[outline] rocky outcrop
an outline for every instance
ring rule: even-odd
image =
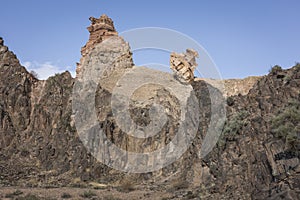
[[[0,92],[0,126],[2,127],[0,130],[1,136],[0,149],[10,146],[12,141],[14,140],[17,133],[26,130],[26,129],[30,122],[30,118],[32,107],[30,100],[33,85],[37,82],[37,79],[26,71],[26,69],[20,65],[19,61],[16,56],[16,55],[9,51],[8,47],[4,45],[4,42],[2,38],[0,38]]]
[[[100,18],[96,19],[98,18],[90,17],[89,20],[91,21],[91,25],[87,28],[90,34],[89,39],[85,46],[81,48],[81,53],[82,57],[80,61],[81,62],[77,64],[76,72],[77,76],[80,72],[82,63],[83,63],[85,58],[89,53],[96,45],[109,38],[113,36],[117,36],[118,34],[115,29],[114,24],[111,18],[110,19],[107,15],[103,14]]]
[[[94,76],[95,70],[99,72],[99,79],[110,76],[112,72],[119,70],[123,70],[127,68],[131,68],[133,65],[132,54],[130,50],[129,43],[125,42],[123,38],[118,36],[114,36],[104,41],[100,44],[96,44],[90,52],[82,59],[81,68],[79,71],[77,69],[77,78],[81,80],[84,76],[88,79]]]
[[[251,76],[243,79],[225,79],[221,80],[202,78],[195,78],[194,80],[195,82],[200,81],[204,81],[208,83],[217,88],[220,87],[222,88],[224,97],[228,97],[238,95],[247,95],[249,92],[253,87],[262,77],[256,76]]]
[[[134,138],[124,132],[117,124],[111,104],[114,88],[122,86],[120,79],[127,73],[130,78],[137,68],[133,66],[129,45],[119,36],[112,36],[88,48],[81,63],[86,63],[79,71],[77,79],[73,79],[68,72],[51,77],[45,81],[37,80],[21,66],[15,55],[5,45],[0,38],[0,186],[17,185],[26,187],[48,186],[86,186],[97,183],[112,188],[118,188],[132,185],[140,190],[149,189],[169,194],[171,199],[197,198],[206,199],[299,199],[300,192],[299,144],[300,82],[300,64],[288,70],[275,69],[268,75],[254,81],[254,85],[239,89],[235,81],[229,81],[237,89],[232,91],[227,99],[227,119],[218,143],[206,157],[200,159],[201,146],[211,120],[211,111],[212,101],[217,99],[221,101],[224,97],[209,81],[197,80],[185,85],[192,89],[199,102],[200,117],[198,130],[192,143],[182,156],[175,162],[157,171],[138,174],[127,174],[111,168],[97,161],[87,150],[81,140],[75,127],[72,108],[73,96],[73,87],[75,82],[94,72],[88,66],[88,62],[107,67],[99,69],[102,78],[99,84],[94,98],[98,121],[108,139],[120,148],[133,152],[150,152],[169,143],[178,129],[178,121],[182,112],[178,106],[180,100],[165,88],[154,84],[144,85],[132,94],[129,106],[129,116],[140,126],[145,126],[150,123],[150,109],[153,102],[164,106],[168,119],[167,123],[156,136],[148,138]],[[98,31],[96,24],[101,23],[92,17],[92,23]],[[111,31],[110,22],[105,28]],[[210,99],[212,92],[216,99]]]
[[[289,141],[289,131],[282,128],[288,120],[292,121],[297,120],[300,115],[300,94],[299,90],[300,84],[299,80],[300,69],[300,65],[297,65],[289,70],[281,70],[273,72],[259,80],[249,92],[246,96],[239,95],[231,97],[227,99],[228,105],[228,115],[226,124],[223,130],[223,135],[218,144],[218,148],[208,157],[204,161],[208,166],[216,181],[216,185],[211,189],[226,194],[223,198],[244,199],[298,199],[299,197],[299,165],[299,131],[297,136],[292,139],[292,146]],[[277,119],[279,114],[282,118],[281,124],[275,124],[273,119]],[[280,129],[283,135],[279,136],[274,133],[274,129]],[[286,114],[291,112],[291,107],[293,110],[293,116]],[[297,105],[292,108],[290,101]],[[286,108],[290,111],[285,112]],[[241,184],[233,184],[237,182]]]
[[[198,52],[192,49],[187,49],[185,53],[174,53],[176,52],[171,53],[170,58],[170,67],[174,72],[175,74],[179,79],[187,82],[190,83],[194,80],[194,71],[198,65],[196,62],[196,58],[198,57]]]

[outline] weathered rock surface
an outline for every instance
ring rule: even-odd
[[[218,148],[216,148],[215,156],[210,157],[208,163],[211,163],[210,168],[215,177],[220,182],[215,186],[220,191],[228,191],[228,194],[232,193],[232,198],[235,198],[237,191],[244,191],[243,194],[249,193],[249,198],[258,199],[295,199],[299,198],[299,179],[299,131],[293,142],[297,143],[291,149],[287,137],[282,136],[281,139],[273,133],[273,122],[277,115],[285,112],[286,109],[290,107],[290,101],[295,102],[298,106],[294,111],[299,113],[300,96],[299,88],[300,84],[299,74],[300,70],[300,65],[297,65],[289,70],[280,70],[276,72],[272,72],[258,81],[246,96],[241,95],[229,98],[228,117],[227,123],[223,131],[223,136]],[[292,121],[299,118],[299,114],[282,118],[282,126],[288,120]],[[220,166],[224,167],[231,165],[231,168],[226,171],[220,170]],[[233,186],[235,182],[241,183]],[[217,167],[215,171],[213,167]]]
[[[182,80],[187,82],[190,83],[194,80],[194,71],[198,65],[196,62],[196,58],[199,57],[198,54],[198,52],[192,49],[187,49],[185,53],[174,53],[176,52],[171,53],[170,58],[170,68],[174,71],[176,76],[178,76],[179,80]]]
[[[253,87],[262,77],[255,76],[251,76],[243,79],[226,79],[220,80],[201,78],[195,78],[194,80],[195,82],[200,81],[204,81],[208,83],[217,88],[220,87],[222,88],[223,92],[225,97],[228,97],[238,95],[247,95],[249,92]]]
[[[300,64],[288,70],[277,69],[258,80],[246,95],[241,87],[241,94],[227,98],[227,120],[218,143],[210,154],[201,160],[198,155],[210,121],[211,105],[210,92],[216,93],[215,98],[223,99],[223,94],[211,85],[202,80],[193,81],[191,85],[199,101],[200,118],[198,132],[192,144],[179,160],[159,171],[140,174],[127,174],[110,168],[96,160],[84,147],[78,135],[72,116],[72,89],[75,81],[68,72],[52,77],[45,81],[37,80],[21,66],[17,58],[0,40],[0,185],[39,186],[71,186],[88,185],[95,182],[113,187],[133,184],[136,189],[142,190],[146,188],[170,194],[173,199],[195,198],[194,199],[300,199],[299,135],[300,91]],[[167,144],[177,130],[177,119],[181,112],[177,105],[179,100],[163,88],[152,85],[147,85],[140,88],[133,94],[130,104],[130,113],[133,120],[141,126],[149,124],[149,106],[154,102],[164,105],[167,111],[168,123],[156,136],[145,139],[132,138],[124,133],[116,124],[111,107],[111,99],[113,88],[126,70],[130,70],[133,66],[129,45],[116,35],[93,46],[86,55],[82,63],[92,60],[102,63],[109,63],[107,70],[102,72],[103,78],[98,86],[95,101],[96,108],[100,125],[104,128],[107,138],[122,149],[138,152],[151,151],[161,145]],[[286,127],[292,127],[297,132],[296,136],[284,131]],[[91,73],[88,68],[83,68],[78,75],[79,80],[83,73]],[[273,121],[282,120],[283,128]],[[97,20],[92,19],[92,23],[97,24]]]
[[[117,36],[118,34],[115,29],[112,19],[107,16],[108,15],[103,14],[99,19],[92,17],[89,18],[90,22],[91,20],[91,25],[87,28],[90,33],[89,39],[85,46],[81,48],[81,53],[82,57],[80,61],[81,62],[77,64],[76,73],[76,74],[80,74],[81,66],[84,61],[86,55],[88,55],[91,50],[98,44],[107,39],[113,36]]]
[[[1,106],[0,131],[1,135],[0,160],[0,167],[1,175],[0,179],[1,185],[22,185],[30,186],[53,185],[70,184],[77,178],[88,176],[85,171],[86,167],[92,159],[86,152],[77,135],[74,125],[71,124],[71,117],[72,111],[71,104],[72,90],[74,81],[69,72],[54,76],[45,81],[40,81],[36,79],[22,67],[16,57],[7,47],[2,45],[0,56],[0,74]]]

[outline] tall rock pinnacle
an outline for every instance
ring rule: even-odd
[[[85,46],[82,47],[81,52],[82,57],[79,64],[78,62],[76,71],[77,77],[79,73],[80,73],[83,62],[85,58],[97,44],[98,44],[109,38],[113,37],[117,37],[118,35],[117,31],[115,29],[114,24],[112,19],[107,16],[108,15],[103,14],[100,18],[90,17],[89,20],[91,21],[91,25],[87,28],[90,34],[89,39]]]
[[[112,19],[107,16],[108,15],[103,14],[99,19],[92,17],[89,18],[90,22],[91,20],[91,25],[88,27],[87,28],[90,33],[89,40],[83,48],[82,46],[81,52],[82,56],[85,56],[96,44],[100,43],[104,40],[112,36],[117,36],[118,34],[115,29],[114,26]]]

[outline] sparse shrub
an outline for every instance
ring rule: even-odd
[[[22,194],[23,194],[23,192],[19,190],[17,190],[12,193],[7,194],[6,193],[5,198],[13,198]]]
[[[226,99],[227,103],[228,106],[232,106],[234,103],[234,101],[232,97],[229,97]]]
[[[38,73],[33,70],[31,70],[30,73],[34,78],[38,79],[39,75],[37,74]]]
[[[285,141],[285,143],[289,149],[296,150],[298,153],[300,146],[299,134],[300,132],[300,102],[296,100],[291,100],[284,110],[280,111],[277,115],[275,115],[271,121],[271,133],[276,137],[281,139]]]
[[[292,80],[291,76],[285,76],[283,80],[284,80],[285,83],[287,83],[291,81]]]
[[[61,196],[61,198],[66,199],[73,197],[68,193],[63,193]]]
[[[134,185],[130,180],[126,180],[125,182],[124,180],[118,188],[119,191],[122,192],[130,192],[134,190]]]
[[[189,199],[194,199],[198,197],[198,194],[196,193],[191,192],[193,191],[188,191],[186,198]]]
[[[232,140],[236,134],[238,134],[242,127],[248,123],[248,122],[247,118],[249,115],[248,111],[244,110],[243,110],[239,112],[235,114],[234,114],[230,120],[226,122],[224,129],[222,134],[228,138],[228,139]]]
[[[300,62],[296,62],[295,65],[296,68],[299,69],[300,69]]]
[[[242,110],[232,115],[232,117],[228,118],[226,122],[221,135],[219,139],[217,144],[220,149],[224,148],[226,144],[226,141],[230,141],[234,140],[237,134],[239,133],[243,126],[247,125],[249,122],[247,118],[249,116],[249,112],[245,110]]]
[[[84,198],[91,198],[98,195],[95,194],[95,193],[90,190],[87,191],[86,190],[83,194],[79,195]]]
[[[269,71],[270,73],[275,74],[278,72],[282,71],[282,70],[281,66],[277,65],[273,66]]]

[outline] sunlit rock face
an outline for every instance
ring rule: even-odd
[[[196,58],[199,57],[198,54],[198,52],[192,49],[187,49],[185,53],[174,53],[176,52],[171,53],[170,58],[170,67],[178,78],[180,80],[190,83],[194,80],[194,72],[196,68],[198,65],[196,62]]]
[[[89,20],[91,21],[91,25],[87,28],[90,34],[89,39],[85,46],[81,48],[81,53],[82,57],[80,61],[81,62],[77,64],[76,73],[77,75],[80,74],[81,66],[86,56],[96,45],[111,37],[115,36],[119,36],[114,26],[113,20],[106,15],[104,13],[100,18],[90,17]]]
[[[92,181],[108,186],[111,191],[124,180],[130,180],[133,185],[147,196],[149,190],[168,194],[171,199],[181,199],[193,197],[203,199],[299,199],[300,177],[299,154],[299,129],[300,95],[300,64],[288,70],[274,70],[266,76],[249,80],[230,80],[227,84],[231,90],[225,95],[202,78],[185,85],[193,91],[199,102],[200,117],[199,128],[192,143],[185,153],[174,163],[154,172],[137,174],[128,174],[111,168],[98,161],[89,153],[79,137],[72,114],[73,89],[74,83],[84,75],[88,75],[93,73],[88,63],[103,65],[108,63],[105,68],[99,69],[101,78],[95,96],[95,107],[99,123],[108,139],[120,148],[132,152],[150,152],[168,144],[178,130],[178,124],[182,111],[179,106],[181,100],[165,88],[153,84],[143,85],[132,94],[129,104],[129,113],[133,121],[140,126],[145,126],[151,123],[149,116],[151,106],[154,103],[162,105],[168,118],[167,123],[156,136],[145,139],[138,139],[128,136],[116,123],[111,106],[111,98],[115,87],[122,87],[119,81],[127,72],[132,78],[135,70],[141,70],[133,65],[129,44],[117,35],[112,22],[106,15],[99,19],[91,18],[91,25],[88,29],[91,34],[89,41],[82,51],[82,58],[77,70],[77,79],[73,79],[68,72],[51,77],[45,81],[38,80],[21,66],[16,56],[4,45],[4,41],[0,37],[0,186],[16,185],[25,187],[58,186],[88,186]],[[217,144],[207,156],[201,159],[198,155],[211,118],[211,102],[217,100],[209,98],[213,92],[218,100],[227,95],[227,117],[225,126]],[[291,130],[280,134],[279,130]],[[157,72],[162,79],[165,74]],[[185,76],[190,80],[194,76]],[[174,67],[181,65],[174,62]],[[193,62],[186,66],[194,66]],[[298,133],[296,137],[291,133]]]

